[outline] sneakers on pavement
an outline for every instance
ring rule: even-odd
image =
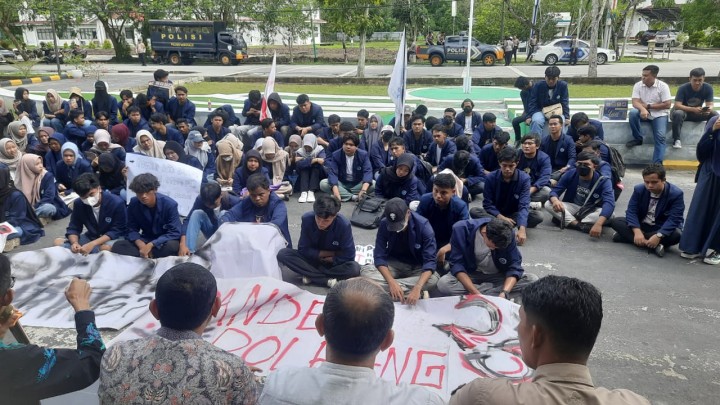
[[[3,252],[6,253],[11,251],[20,245],[20,238],[13,238],[15,239],[6,240]]]
[[[334,278],[330,278],[329,280],[328,278],[327,284],[328,288],[333,288],[338,282],[338,280]]]
[[[720,265],[720,252],[714,252],[713,254],[706,256],[703,260],[704,263],[712,265]]]
[[[703,257],[703,255],[698,253],[695,253],[681,252],[680,256],[683,258],[688,259],[697,259]]]
[[[627,142],[625,146],[628,148],[633,148],[631,147],[639,146],[643,144],[643,141],[641,140],[634,139],[628,142]]]
[[[307,200],[305,200],[309,203],[315,202],[315,196],[313,191],[308,191],[307,194]]]
[[[673,146],[674,149],[681,149],[682,147],[681,141],[679,139],[674,141]]]
[[[308,193],[306,192],[302,192],[299,198],[298,197],[298,202],[301,203],[306,203],[308,199]]]

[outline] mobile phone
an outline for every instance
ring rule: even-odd
[[[702,108],[703,111],[707,111],[710,109],[708,108],[710,107],[706,106]]]

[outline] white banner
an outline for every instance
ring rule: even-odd
[[[128,188],[135,176],[145,173],[150,173],[154,175],[158,178],[160,186],[157,191],[170,197],[178,203],[178,210],[181,216],[188,216],[196,197],[199,195],[203,171],[182,163],[152,157],[134,153],[130,153],[126,155],[126,165],[128,169],[127,176],[127,204],[135,194]]]
[[[397,304],[394,324],[395,340],[392,347],[376,356],[375,373],[386,380],[425,386],[447,399],[455,388],[478,377],[505,377],[520,381],[530,378],[531,371],[520,358],[517,338],[518,306],[506,300],[495,297],[472,296],[467,298],[451,297],[422,300],[414,307]],[[288,367],[316,367],[325,360],[325,341],[317,334],[314,324],[316,318],[322,311],[324,296],[316,295],[284,282],[269,278],[217,280],[222,306],[217,316],[202,336],[217,346],[241,357],[249,365],[261,368],[263,376],[277,369]],[[110,343],[150,336],[160,325],[148,312]]]

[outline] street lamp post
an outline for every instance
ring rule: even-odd
[[[471,61],[472,43],[472,32],[474,20],[474,0],[470,0],[470,4],[469,21],[469,25],[467,41],[467,49],[466,68],[464,77],[463,82],[463,90],[465,94],[471,94],[471,80],[472,80],[470,68]]]
[[[57,37],[56,31],[55,20],[54,16],[51,13],[50,19],[54,45],[55,58],[57,70],[57,74],[59,75],[61,74],[59,52]]]

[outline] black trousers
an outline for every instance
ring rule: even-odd
[[[703,114],[690,113],[680,110],[673,110],[671,114],[672,120],[671,124],[673,141],[680,139],[681,129],[684,121],[697,122],[701,122],[706,121],[718,114],[717,110],[712,112],[714,113],[705,115]]]
[[[516,142],[520,142],[521,138],[521,131],[520,124],[524,122],[528,118],[524,113],[512,119],[512,125],[514,130],[515,140]]]
[[[159,258],[171,256],[175,256],[178,254],[179,246],[179,240],[170,240],[160,247],[159,248],[155,246],[151,250],[153,258]],[[140,257],[139,250],[135,244],[135,243],[125,240],[121,240],[113,244],[111,251],[118,254],[136,257]]]
[[[618,236],[621,240],[621,242],[626,243],[634,244],[634,234],[633,229],[629,226],[625,217],[617,217],[610,220],[610,225],[615,232],[617,232]],[[661,244],[666,248],[678,244],[682,233],[676,228],[673,233],[661,239]],[[640,229],[646,239],[648,239],[657,233],[659,229],[658,225],[653,227],[643,223],[641,223]]]
[[[340,280],[356,277],[360,275],[360,265],[353,260],[334,266],[329,266],[322,264],[318,261],[311,263],[296,250],[288,248],[283,248],[277,255],[278,262],[286,266],[292,271],[308,278],[315,284],[326,286],[328,279],[333,278]]]
[[[298,170],[299,174],[299,192],[313,191],[314,192],[319,190],[320,179],[323,171],[323,167],[318,164],[313,164],[308,168]]]
[[[474,207],[469,210],[469,216],[474,219],[485,217],[492,218],[494,217],[488,213],[483,208],[479,207]],[[530,210],[528,217],[528,223],[527,228],[533,228],[542,223],[543,219],[542,215],[529,215],[536,211]],[[516,221],[518,217],[518,213],[516,212],[508,216],[508,217]]]
[[[511,65],[512,57],[512,51],[508,51],[510,52],[506,52],[504,56],[505,56],[505,66],[509,66]]]

